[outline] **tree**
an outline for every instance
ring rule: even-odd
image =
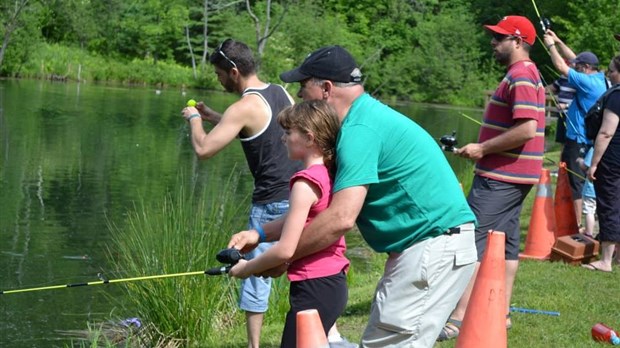
[[[250,4],[250,0],[246,0],[246,8],[249,15],[252,19],[254,21],[256,38],[257,51],[259,59],[263,57],[264,50],[268,40],[281,24],[289,8],[289,2],[285,0],[284,6],[273,25],[271,24],[272,4],[272,0],[266,0],[265,7],[265,12],[264,25],[261,26],[260,20],[254,13]]]
[[[2,14],[2,21],[3,39],[2,44],[0,47],[0,67],[2,67],[5,53],[14,32],[23,24],[21,20],[22,13],[28,8],[30,0],[14,0],[12,4],[10,4],[3,2],[0,8]]]

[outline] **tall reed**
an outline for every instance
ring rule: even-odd
[[[142,202],[128,216],[127,223],[121,228],[111,224],[113,241],[110,253],[114,268],[126,270],[127,274],[138,276],[143,275],[179,273],[204,270],[219,265],[215,259],[217,252],[225,247],[231,234],[246,228],[249,203],[248,196],[240,196],[237,192],[240,177],[236,174],[231,174],[218,182],[210,182],[201,189],[190,189],[188,185],[180,184],[178,190],[167,195],[159,202]],[[243,320],[236,307],[236,282],[225,276],[186,276],[168,279],[126,283],[126,306],[133,309],[142,322],[153,326],[160,337],[152,337],[156,341],[160,339],[184,340],[187,347],[202,346],[219,338],[218,333],[227,331],[234,323]]]

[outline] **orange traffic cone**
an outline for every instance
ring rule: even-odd
[[[458,337],[456,343],[456,348],[507,348],[506,315],[505,272],[505,232],[491,231],[488,235],[486,250],[482,259]]]
[[[297,313],[296,318],[296,348],[329,348],[329,344],[318,312],[316,309],[309,309]]]
[[[519,255],[520,259],[529,258],[543,260],[550,259],[551,251],[555,241],[555,216],[551,186],[550,171],[543,168],[540,180],[537,186],[536,196],[533,207],[524,252]]]
[[[578,233],[579,230],[577,222],[569,180],[565,162],[560,162],[555,196],[555,205],[554,205],[556,224],[556,230],[555,237],[556,239],[563,236]]]

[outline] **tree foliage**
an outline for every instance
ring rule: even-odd
[[[553,29],[576,52],[590,50],[598,55],[603,66],[617,53],[620,45],[611,35],[620,31],[618,0],[578,0],[567,3],[561,0],[510,2],[495,0],[309,0],[303,1],[271,0],[0,0],[3,44],[6,48],[5,58],[0,67],[0,73],[6,76],[40,76],[40,71],[25,71],[23,67],[55,66],[49,62],[29,62],[35,56],[50,56],[43,53],[33,55],[33,49],[47,50],[53,45],[78,48],[88,55],[101,57],[116,62],[133,62],[140,60],[154,64],[165,61],[167,65],[178,65],[193,69],[196,77],[183,84],[218,89],[216,79],[203,77],[211,72],[210,67],[204,64],[208,52],[223,40],[229,37],[248,43],[255,51],[261,67],[260,74],[265,80],[278,81],[278,74],[299,64],[308,53],[321,46],[335,44],[345,47],[355,56],[364,71],[366,89],[377,96],[419,101],[458,104],[482,104],[482,90],[492,88],[503,72],[503,68],[493,62],[489,41],[481,25],[496,23],[503,15],[516,14],[527,16],[536,26],[541,37],[538,14],[552,19]],[[532,57],[546,74],[551,61],[539,42],[532,52]],[[11,14],[19,3],[28,5],[12,23]],[[160,80],[152,76],[143,81]]]

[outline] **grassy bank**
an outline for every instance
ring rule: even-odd
[[[246,212],[235,198],[237,190],[235,178],[231,177],[228,182],[210,185],[198,194],[187,192],[172,195],[161,202],[146,204],[129,215],[129,227],[121,231],[116,228],[116,246],[124,256],[112,255],[119,268],[130,274],[140,274],[145,271],[163,273],[184,272],[214,267],[214,256],[227,243],[229,232],[244,229]],[[620,329],[620,298],[617,294],[620,274],[617,270],[610,274],[590,271],[561,263],[522,261],[518,272],[511,305],[516,307],[561,312],[560,316],[513,313],[513,327],[508,333],[509,347],[599,347],[590,337],[590,328],[598,321]],[[149,346],[166,347],[242,347],[246,345],[244,317],[235,304],[237,282],[227,277],[197,277],[134,283],[127,287],[128,302],[117,312],[119,316],[137,316],[150,327],[148,331]],[[349,289],[349,301],[346,311],[337,323],[341,332],[351,341],[359,340],[366,324],[374,288],[381,275],[386,255],[372,252],[356,230],[347,234],[348,253],[352,266],[348,277]],[[278,347],[287,304],[288,285],[284,277],[276,280],[269,310],[266,315],[262,338],[262,347]],[[93,325],[90,338],[83,346],[118,346],[118,342],[113,344],[104,334],[107,329]],[[526,199],[522,216],[522,241],[525,241],[535,194],[535,188]],[[135,337],[120,346],[137,347],[140,339]],[[455,341],[437,343],[440,348],[454,347]],[[547,157],[557,163],[558,151],[547,153]],[[469,188],[470,174],[465,175],[464,186]],[[555,169],[550,160],[545,167]],[[153,230],[162,231],[153,237]]]
[[[40,43],[32,48],[26,62],[10,77],[67,81],[77,81],[89,83],[112,83],[125,85],[184,86],[188,88],[217,88],[219,84],[211,70],[207,72],[203,71],[198,67],[196,79],[194,78],[192,69],[173,62],[161,60],[156,61],[151,58],[129,60],[125,59],[106,57],[91,54],[81,49],[53,44]]]

